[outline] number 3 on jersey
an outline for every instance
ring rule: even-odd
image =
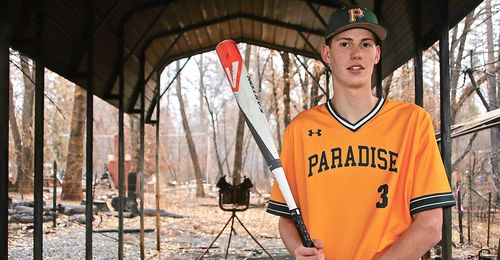
[[[388,198],[387,196],[389,188],[387,184],[382,184],[384,185],[379,186],[378,190],[377,190],[380,195],[380,201],[376,203],[376,207],[379,208],[384,208],[387,206],[388,202]]]

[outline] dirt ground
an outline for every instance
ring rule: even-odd
[[[161,194],[160,207],[168,212],[184,216],[183,218],[160,217],[160,251],[156,251],[157,243],[156,231],[145,233],[145,259],[197,259],[213,241],[231,217],[231,212],[223,211],[218,206],[218,194],[216,190],[206,187],[207,198],[196,198],[194,187],[170,187]],[[53,227],[51,222],[44,223],[44,234],[43,239],[44,259],[85,259],[85,230],[84,225],[72,220],[72,216],[58,215],[57,226]],[[265,213],[263,200],[252,196],[251,206],[248,210],[235,213],[248,230],[269,253],[277,259],[292,259],[288,254],[282,243],[277,230],[278,217]],[[238,222],[234,218],[234,231],[232,235],[228,252],[228,259],[266,259],[270,258],[258,245]],[[9,259],[32,259],[33,249],[33,228],[32,224],[9,223]],[[118,259],[118,238],[116,232],[106,233],[93,233],[93,259]],[[124,259],[140,259],[140,239],[138,233],[124,233]],[[203,259],[224,259],[230,234],[229,230],[230,223]],[[108,213],[98,212],[93,223],[94,230],[113,229],[118,228],[118,218],[112,214]],[[480,248],[469,246],[460,246],[455,244],[453,250],[454,259],[472,259],[467,257],[475,256]],[[124,218],[124,229],[140,229],[140,217]],[[145,198],[145,208],[155,208],[154,194],[146,193]],[[145,229],[155,229],[155,217],[145,216]],[[104,191],[96,191],[97,196],[105,196]],[[16,194],[9,193],[10,196],[16,198]],[[107,203],[112,211],[111,203]]]
[[[146,259],[197,259],[212,242],[230,219],[232,213],[220,209],[218,205],[218,193],[212,189],[206,188],[207,198],[196,198],[194,187],[172,187],[165,190],[160,201],[160,207],[168,212],[184,216],[183,218],[160,217],[160,251],[156,251],[157,243],[156,231],[145,233],[145,253]],[[43,239],[44,259],[83,259],[85,255],[85,230],[84,225],[72,220],[71,216],[60,214],[57,219],[57,225],[54,229],[52,222],[44,223],[44,234]],[[283,245],[276,229],[278,218],[266,213],[263,204],[256,206],[256,202],[246,211],[236,213],[236,215],[255,238],[272,256],[278,259],[291,259]],[[232,235],[228,252],[228,259],[266,259],[270,258],[243,228],[236,218],[234,221],[234,231]],[[27,224],[9,223],[9,259],[31,259],[33,254],[33,224]],[[93,253],[94,259],[118,259],[118,237],[116,232],[110,233],[93,233]],[[224,258],[229,238],[231,222],[227,226],[203,259],[219,259]],[[140,259],[140,239],[138,233],[124,233],[124,259]],[[94,230],[113,229],[118,228],[118,218],[112,214],[108,213],[98,212],[93,223]],[[124,229],[140,229],[140,217],[124,218]],[[155,229],[157,219],[153,216],[144,216],[145,229]],[[154,194],[145,194],[145,208],[155,208]],[[10,197],[19,197],[15,194],[10,193]],[[63,205],[73,204],[70,202],[63,202]],[[114,212],[109,201],[108,206]]]

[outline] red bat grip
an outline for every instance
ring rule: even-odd
[[[291,210],[290,211],[291,216],[294,221],[297,230],[300,238],[304,247],[314,247],[314,244],[310,237],[305,225],[303,221],[303,219],[298,208]]]

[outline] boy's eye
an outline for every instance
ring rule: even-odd
[[[366,43],[363,43],[363,47],[371,47],[372,45],[372,44],[368,42],[364,42]]]
[[[340,45],[342,47],[348,47],[349,45],[349,43],[345,42],[341,42]]]

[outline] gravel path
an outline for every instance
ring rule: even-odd
[[[170,190],[161,202],[161,208],[187,217],[183,218],[161,217],[161,251],[156,251],[156,232],[145,233],[145,251],[146,259],[197,259],[217,236],[231,216],[231,212],[222,211],[217,204],[217,198],[212,197],[200,199],[195,198],[190,189]],[[51,222],[44,223],[43,248],[43,259],[85,259],[85,226],[70,220],[68,216],[60,215],[57,220],[58,226],[54,229]],[[263,207],[252,208],[236,214],[246,227],[275,259],[291,259],[282,243],[277,230],[277,222],[278,218],[266,213]],[[25,224],[9,223],[9,259],[33,259],[33,224]],[[228,259],[270,259],[259,246],[246,232],[235,219],[234,227],[235,233],[233,233],[228,253]],[[118,259],[118,239],[116,231],[111,233],[93,233],[93,259]],[[124,259],[140,259],[139,233],[124,233]],[[230,223],[206,255],[204,259],[224,259],[229,236]],[[94,224],[94,230],[103,229],[116,229],[118,225],[118,219],[108,214],[98,213],[95,217]],[[124,229],[139,229],[139,217],[124,219]],[[145,228],[155,228],[155,217],[145,217]],[[146,199],[146,206],[153,206],[154,198],[151,193]]]

